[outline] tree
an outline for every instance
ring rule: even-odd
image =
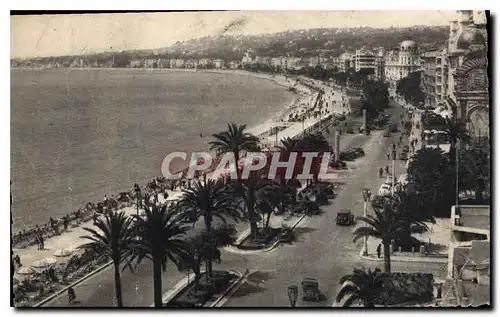
[[[449,159],[451,164],[454,165],[456,158],[456,150],[458,141],[461,140],[467,142],[470,140],[466,127],[465,123],[462,121],[457,119],[455,113],[451,118],[446,116],[445,121],[445,126],[444,130],[450,141],[450,146]]]
[[[166,272],[167,268],[167,261],[171,260],[179,269],[181,261],[192,263],[187,243],[182,239],[185,235],[188,227],[180,222],[183,215],[173,209],[167,211],[167,205],[160,206],[152,205],[145,203],[145,217],[143,218],[137,215],[133,215],[136,221],[138,236],[138,241],[134,244],[133,257],[136,261],[136,266],[146,258],[151,260],[153,264],[153,281],[154,303],[154,307],[162,307],[162,272]]]
[[[339,283],[343,286],[336,297],[336,301],[339,302],[346,296],[350,296],[345,302],[343,306],[348,307],[352,305],[356,301],[360,301],[364,307],[374,307],[374,303],[377,297],[378,292],[381,290],[382,286],[381,271],[377,268],[373,271],[368,268],[368,272],[364,269],[354,269],[353,273],[342,277]]]
[[[229,152],[233,153],[236,163],[238,163],[240,156],[240,151],[254,151],[258,148],[259,138],[245,131],[247,125],[238,125],[233,123],[229,123],[227,131],[220,132],[212,135],[215,140],[209,142],[210,146],[211,144],[210,150],[216,150],[217,155],[222,155]],[[242,180],[241,179],[241,175],[237,168],[238,181]]]
[[[126,216],[124,212],[109,212],[104,215],[104,218],[98,218],[95,224],[99,231],[89,228],[82,228],[91,235],[81,237],[85,239],[92,241],[85,244],[79,248],[99,250],[102,253],[107,255],[112,260],[114,267],[115,293],[118,307],[123,307],[122,290],[120,272],[120,265],[123,261],[128,260],[131,255],[132,244],[136,233],[133,229],[133,218]],[[132,266],[128,265],[129,269]]]
[[[491,176],[490,157],[488,148],[482,147],[473,147],[469,149],[461,151],[459,155],[459,165],[462,172],[459,173],[462,186],[462,189],[467,190],[474,190],[476,203],[483,204],[485,201],[483,194],[490,186],[491,182]]]
[[[378,81],[367,81],[363,86],[361,98],[362,104],[362,109],[366,109],[368,114],[370,118],[374,118],[378,116],[379,112],[388,107],[389,99],[388,84]]]
[[[300,140],[297,138],[293,138],[287,137],[283,139],[282,138],[281,143],[278,147],[280,150],[280,160],[287,161],[289,160],[290,156],[293,152],[297,152],[297,147]],[[280,196],[279,211],[282,215],[285,211],[287,201],[285,200],[287,186],[286,173],[286,169],[282,168],[279,172]],[[295,175],[295,170],[291,178],[293,179]],[[296,164],[298,159],[296,158]]]
[[[208,264],[214,261],[215,259],[220,257],[215,256],[217,250],[221,247],[227,246],[233,244],[236,240],[236,236],[237,232],[233,225],[224,225],[214,228],[210,234],[206,230],[191,238],[188,242],[192,262],[183,263],[183,265],[191,268],[195,275],[195,284],[198,286],[201,275],[201,268],[202,262],[206,264],[207,277],[208,275]],[[213,240],[213,244],[209,242]]]
[[[421,103],[425,102],[425,93],[421,89],[421,72],[414,72],[409,74],[405,77],[399,80],[396,87],[396,93],[404,97],[405,101],[417,105]]]
[[[311,168],[311,172],[313,176],[313,180],[318,183],[318,175],[319,175],[323,152],[332,151],[332,149],[325,137],[321,133],[307,133],[302,136],[300,140],[296,146],[298,151],[302,153],[305,152],[315,152],[321,154],[313,158]],[[302,159],[303,162],[306,159]]]
[[[263,228],[267,228],[270,220],[270,214],[278,204],[279,199],[278,186],[273,181],[263,177],[268,175],[266,170],[261,170],[259,171],[251,171],[248,178],[235,185],[234,190],[235,194],[246,207],[247,215],[250,225],[251,235],[252,239],[256,239],[258,230],[257,223],[259,219],[258,212],[269,214],[266,223],[263,223]]]
[[[412,233],[412,225],[416,225],[423,228],[428,229],[427,222],[435,223],[435,219],[433,215],[421,205],[420,201],[416,195],[410,194],[404,190],[398,190],[389,198],[385,198],[390,202],[395,213],[395,217],[401,221],[401,230],[395,240],[395,246],[401,246],[404,250],[409,251],[415,246],[411,235]]]
[[[206,229],[206,233],[209,238],[207,241],[212,241],[211,237],[214,217],[220,219],[223,223],[227,223],[225,216],[238,221],[241,217],[233,196],[223,180],[214,181],[214,180],[202,181],[198,181],[190,188],[183,190],[183,195],[177,206],[183,213],[188,213],[193,218],[203,217]],[[208,255],[207,272],[209,278],[212,278],[212,261],[213,255]]]
[[[357,227],[353,233],[355,242],[361,238],[368,236],[381,239],[384,250],[384,268],[386,273],[390,273],[391,269],[390,260],[390,247],[391,241],[396,239],[403,227],[403,223],[395,215],[393,207],[387,200],[382,209],[373,208],[375,215],[370,215],[358,217],[356,219],[357,221],[361,221],[367,224],[368,226]]]
[[[456,177],[455,169],[449,164],[448,155],[438,148],[425,148],[420,150],[413,156],[413,160],[410,162],[408,170],[408,186],[414,190],[418,201],[420,201],[422,208],[431,214],[436,217],[449,217],[451,205],[455,204],[456,194]]]

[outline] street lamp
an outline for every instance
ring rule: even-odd
[[[370,200],[371,194],[371,190],[367,188],[366,188],[362,190],[362,191],[364,203],[364,217],[367,217],[367,209],[368,203]],[[368,236],[364,236],[364,244],[363,255],[366,256],[368,255],[367,242]]]
[[[136,193],[136,199],[137,211],[137,215],[139,215],[139,206],[140,194],[141,190],[139,185],[136,183],[134,183],[134,189]]]
[[[392,192],[392,196],[394,196],[395,186],[395,169],[396,151],[396,146],[393,142],[392,147],[392,186],[391,190]]]
[[[298,295],[298,286],[294,285],[288,287],[288,296],[289,302],[291,307],[295,307]]]

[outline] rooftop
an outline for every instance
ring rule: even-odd
[[[481,229],[486,230],[490,230],[490,206],[459,206],[456,213],[460,215],[460,221],[463,227],[467,227]]]

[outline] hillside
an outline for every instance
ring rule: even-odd
[[[423,51],[439,48],[447,42],[449,26],[413,26],[415,27],[379,29],[364,27],[356,28],[292,30],[278,33],[253,36],[245,35],[223,35],[215,37],[206,37],[180,42],[164,48],[152,50],[139,50],[123,52],[107,52],[85,56],[93,60],[106,60],[112,57],[121,58],[126,54],[126,59],[138,57],[150,57],[157,56],[171,58],[221,58],[225,60],[240,60],[247,49],[253,49],[257,55],[266,56],[280,56],[285,55],[305,57],[321,54],[325,56],[338,56],[346,51],[354,51],[364,45],[369,48],[376,48],[383,47],[387,49],[395,49],[402,40],[413,39]],[[63,61],[73,57],[67,56],[38,58],[33,60],[56,60]]]

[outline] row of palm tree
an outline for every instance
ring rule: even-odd
[[[227,223],[227,218],[237,221],[244,219],[249,220],[252,238],[256,238],[258,231],[259,212],[263,215],[263,229],[269,226],[271,215],[276,208],[284,209],[284,196],[287,191],[285,175],[280,176],[280,185],[268,179],[266,171],[256,171],[251,173],[248,178],[242,180],[241,173],[238,169],[236,181],[220,180],[210,180],[198,181],[190,188],[183,189],[183,197],[175,204],[151,204],[146,200],[144,204],[144,216],[134,215],[129,217],[122,212],[111,212],[96,221],[95,228],[83,228],[90,234],[82,237],[90,241],[81,247],[91,249],[109,257],[113,263],[115,275],[115,289],[117,305],[123,307],[122,291],[120,275],[121,270],[128,268],[133,272],[135,267],[148,258],[153,264],[153,287],[155,307],[162,307],[162,274],[166,273],[167,264],[170,260],[179,268],[187,264],[199,279],[201,262],[206,262],[207,280],[211,280],[214,254],[219,246],[231,243],[231,238],[221,240],[220,228],[214,229],[214,218],[220,219],[223,223]],[[237,163],[244,152],[251,152],[260,150],[258,138],[245,131],[246,125],[229,124],[227,130],[213,135],[214,140],[209,143],[219,156],[229,152],[233,154]],[[329,148],[328,143],[321,134],[307,134],[301,138],[293,139],[288,138],[282,141],[281,148],[286,156],[295,151],[323,151]],[[185,239],[189,228],[185,219],[204,219],[205,231],[197,237],[190,239]],[[225,236],[229,237],[235,233],[227,229]],[[313,173],[317,174],[319,168],[313,168]]]

